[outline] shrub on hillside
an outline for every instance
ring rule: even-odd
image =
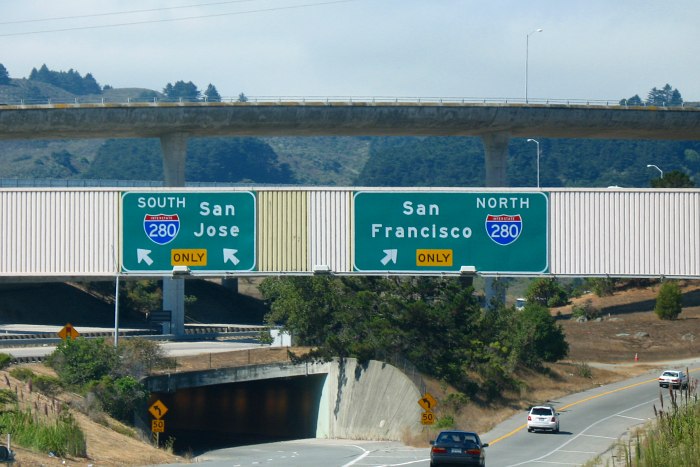
[[[586,300],[583,304],[574,306],[572,309],[572,317],[575,319],[583,317],[589,320],[594,319],[599,317],[600,311],[597,307],[593,306],[591,300]]]
[[[141,338],[133,338],[135,339],[120,340],[118,350],[120,364],[115,370],[115,376],[131,376],[138,379],[149,374],[153,370],[160,369],[175,368],[176,364],[175,360],[166,356],[161,346],[157,342]]]
[[[535,303],[547,307],[554,307],[566,305],[568,302],[568,296],[566,292],[556,279],[541,278],[533,281],[528,288],[525,297],[528,303]]]
[[[661,286],[658,293],[654,310],[659,319],[670,320],[676,319],[682,310],[682,293],[676,281],[664,281]]]
[[[616,283],[616,279],[608,278],[586,278],[586,283],[588,287],[595,295],[599,297],[608,296],[612,296],[614,293]]]
[[[105,377],[100,381],[91,383],[89,390],[94,394],[101,404],[103,409],[113,417],[125,423],[133,423],[133,415],[136,410],[147,402],[148,396],[148,392],[146,388],[134,378],[129,376],[119,378]]]
[[[10,370],[10,375],[19,380],[31,384],[32,388],[43,394],[50,396],[54,396],[62,390],[62,385],[60,380],[55,377],[44,375],[35,374],[31,369],[22,367],[17,367]]]
[[[90,339],[80,337],[76,339],[67,339],[58,344],[55,351],[48,357],[47,364],[56,371],[60,379],[68,385],[81,387],[92,381],[98,381],[102,378],[112,373],[118,363],[117,354],[113,347],[109,346],[102,338]]]
[[[0,414],[0,429],[4,433],[12,433],[12,441],[22,446],[41,453],[53,452],[59,456],[87,457],[85,436],[75,419],[69,413],[65,413],[53,422],[41,422],[37,416],[28,410],[24,411],[14,410]]]
[[[8,367],[10,364],[12,360],[12,356],[8,354],[4,353],[0,353],[0,369],[4,369]]]

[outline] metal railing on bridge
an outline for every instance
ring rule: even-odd
[[[600,99],[534,98],[522,98],[488,97],[484,98],[470,97],[402,97],[380,96],[279,96],[223,97],[215,99],[201,98],[179,98],[175,99],[164,97],[132,97],[119,99],[92,95],[71,98],[9,99],[0,99],[0,105],[23,107],[46,107],[112,105],[165,106],[182,105],[311,105],[497,105],[596,107],[641,108],[658,109],[666,106],[656,106],[643,103],[628,105],[626,100]],[[669,106],[668,109],[700,109],[700,102],[684,102],[677,106]]]

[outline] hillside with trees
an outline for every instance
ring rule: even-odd
[[[274,138],[196,138],[189,142],[185,177],[188,182],[328,185],[333,186],[416,186],[475,187],[484,186],[485,170],[483,144],[479,138],[461,137],[278,137]],[[540,139],[540,185],[546,187],[649,187],[651,183],[670,183],[674,186],[694,186],[700,172],[700,142],[623,140]],[[156,139],[130,139],[126,140],[72,141],[0,141],[0,178],[103,180],[139,180],[162,181],[161,150]],[[203,92],[191,81],[180,80],[166,83],[160,91],[137,88],[115,89],[108,85],[101,86],[91,73],[81,75],[77,70],[53,71],[46,64],[32,70],[28,78],[14,79],[0,63],[0,102],[31,101],[52,99],[99,98],[110,100],[198,100],[219,101],[223,99],[214,85],[209,82]],[[509,150],[508,177],[510,187],[536,187],[536,147],[523,138],[511,139]],[[686,105],[679,90],[668,84],[660,88],[652,88],[644,101],[637,95],[620,101],[620,105]],[[659,165],[669,175],[675,171],[683,180],[662,180],[647,164]],[[240,93],[238,101],[247,101],[245,94]]]

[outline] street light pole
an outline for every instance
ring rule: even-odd
[[[654,168],[659,171],[660,174],[660,178],[663,178],[663,171],[657,166],[653,164],[647,164],[647,168]]]
[[[537,165],[537,187],[539,190],[540,186],[540,146],[539,141],[538,141],[534,139],[527,139],[527,142],[532,142],[536,143]]]
[[[533,31],[532,31],[526,35],[526,59],[525,82],[525,98],[526,104],[528,101],[528,79],[529,69],[528,71],[529,65],[529,36],[537,32],[541,32],[544,30],[541,28],[539,28]]]

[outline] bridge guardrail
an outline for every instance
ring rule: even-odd
[[[156,330],[120,331],[119,336],[124,338],[139,337],[152,340],[202,340],[209,339],[232,340],[255,340],[259,339],[261,331],[268,328],[263,327],[257,328],[229,326],[200,326],[185,329],[185,334],[181,336],[162,334]],[[61,339],[54,333],[47,333],[21,334],[0,334],[0,347],[35,346],[50,345],[60,343]],[[107,331],[101,332],[91,332],[81,333],[81,337],[90,338],[112,338],[115,333]]]
[[[645,103],[627,106],[622,100],[602,99],[531,98],[516,98],[494,97],[479,98],[475,97],[402,97],[380,96],[253,96],[242,99],[238,97],[223,97],[217,100],[199,99],[172,99],[161,97],[114,99],[96,96],[86,96],[71,98],[17,99],[0,99],[0,106],[52,108],[65,108],[87,106],[181,106],[198,105],[207,106],[230,105],[312,105],[355,105],[359,106],[384,105],[491,105],[554,106],[618,107],[616,108],[653,109],[665,108],[672,109],[700,109],[700,103],[683,103],[678,106],[653,106]]]

